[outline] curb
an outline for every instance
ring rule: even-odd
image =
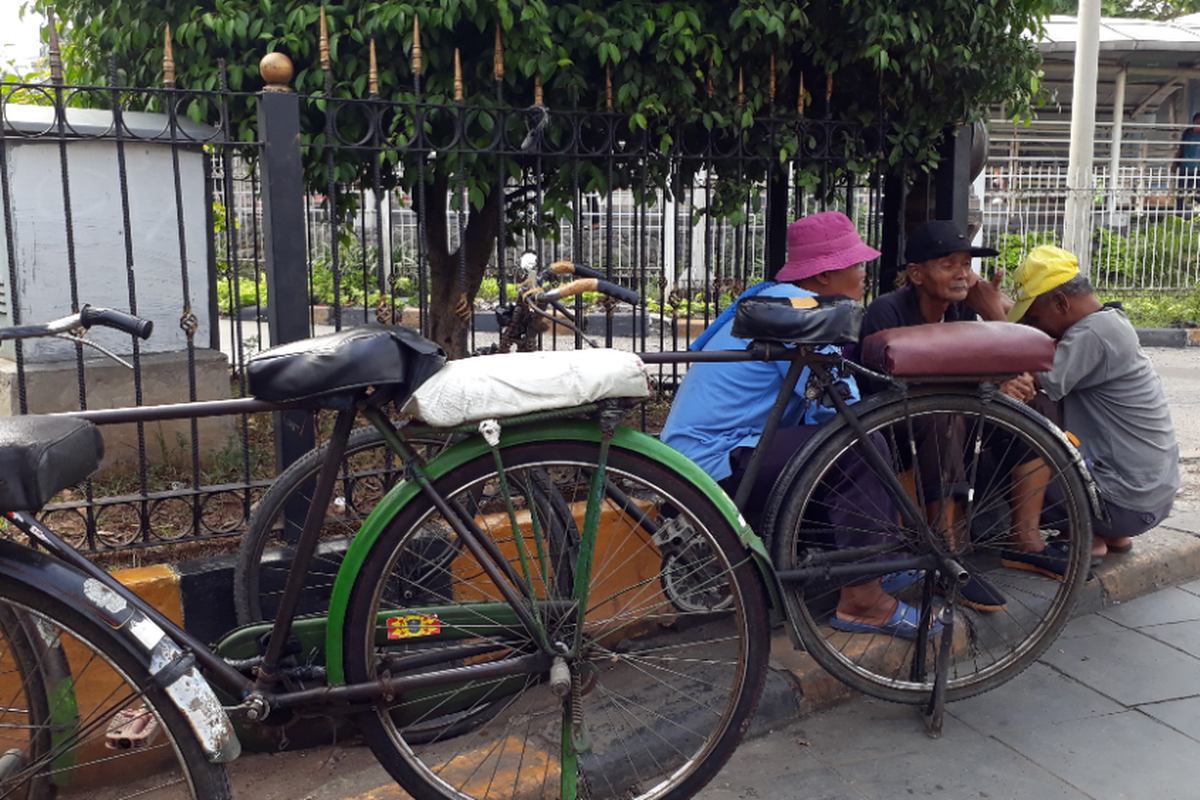
[[[1140,328],[1136,330],[1139,340],[1139,344],[1143,347],[1156,347],[1179,348],[1200,346],[1200,329],[1194,328]]]

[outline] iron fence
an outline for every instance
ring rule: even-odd
[[[0,201],[4,215],[0,323],[50,319],[84,302],[123,308],[155,320],[156,336],[147,344],[97,334],[97,342],[131,358],[133,375],[75,346],[13,347],[0,353],[0,413],[34,413],[223,398],[243,394],[242,367],[250,354],[271,343],[356,324],[390,322],[430,329],[446,298],[467,295],[467,349],[489,342],[494,306],[522,276],[514,269],[522,252],[533,251],[545,265],[562,257],[590,265],[639,290],[649,301],[639,308],[577,305],[593,336],[612,346],[641,350],[682,349],[742,287],[765,276],[773,259],[783,260],[779,220],[834,207],[854,217],[869,242],[880,239],[883,178],[872,167],[883,138],[879,129],[804,118],[756,120],[753,128],[738,132],[633,125],[630,117],[603,111],[453,107],[261,93],[9,84],[0,89]],[[295,418],[196,419],[174,428],[149,422],[106,431],[110,456],[101,475],[47,510],[84,550],[103,552],[230,536],[244,530],[251,507],[281,465],[321,438],[322,420]],[[245,115],[257,115],[258,140],[238,140],[232,133]],[[547,348],[582,347],[576,335],[546,334]],[[462,276],[482,263],[482,288],[476,293]],[[490,203],[473,192],[490,181],[502,200]],[[447,159],[477,170],[439,173]],[[302,145],[286,152],[291,126]],[[679,376],[671,370],[658,377],[667,387]]]

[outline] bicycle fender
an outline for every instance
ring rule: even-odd
[[[407,481],[398,484],[377,504],[353,539],[336,576],[329,609],[326,648],[327,678],[331,685],[345,684],[343,637],[349,598],[355,579],[367,556],[389,521],[422,491],[415,482]],[[611,441],[611,446],[645,455],[670,468],[709,499],[729,523],[749,552],[767,588],[771,605],[780,608],[778,587],[767,551],[760,537],[751,529],[722,488],[697,465],[681,453],[651,436],[626,427],[618,427]],[[599,424],[584,420],[564,420],[519,426],[507,426],[502,429],[500,448],[540,441],[570,440],[600,442],[602,436]],[[490,447],[481,436],[475,435],[455,444],[429,462],[427,469],[431,479],[437,479],[465,463],[490,452]]]
[[[240,753],[240,743],[221,704],[193,661],[162,628],[104,584],[63,562],[11,542],[0,541],[0,582],[23,585],[33,592],[53,596],[112,631],[114,642],[143,664],[165,691],[187,720],[209,760],[214,763],[225,763],[234,760]],[[52,687],[50,691],[62,691],[65,687]]]

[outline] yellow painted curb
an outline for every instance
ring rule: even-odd
[[[183,625],[181,584],[179,574],[170,565],[157,565],[116,571],[112,574],[116,579],[177,624]]]

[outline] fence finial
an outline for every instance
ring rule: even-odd
[[[325,6],[320,7],[320,62],[322,70],[328,77],[331,72],[330,46],[327,25]]]
[[[606,66],[606,87],[605,91],[606,101],[606,107],[607,111],[612,112],[614,107],[613,102],[613,88],[611,70],[611,63]]]
[[[773,106],[775,102],[776,90],[776,70],[775,57],[772,53],[770,57],[769,66],[770,71],[769,76],[769,103]]]
[[[289,57],[279,51],[266,54],[261,60],[259,66],[260,74],[265,82],[264,91],[288,92],[293,91],[288,85],[294,73],[294,67]]]
[[[831,102],[833,87],[833,72],[827,72],[826,81],[826,90],[825,94],[826,108],[826,118],[832,117]]]
[[[708,64],[708,70],[706,82],[707,95],[710,100],[714,94],[714,82],[713,78],[714,60],[712,54],[710,53]]]
[[[544,105],[543,100],[543,87],[539,76],[535,76],[535,86],[534,105],[539,106]]]
[[[738,86],[737,103],[739,107],[744,107],[745,102],[743,69],[739,67],[738,80]]]
[[[413,28],[412,69],[415,76],[420,76],[422,73],[422,57],[420,41],[419,20],[418,14],[414,13]]]
[[[163,70],[164,76],[163,84],[165,88],[172,89],[176,87],[175,76],[175,62],[173,57],[173,53],[170,24],[167,24],[164,36]]]
[[[373,36],[370,40],[369,53],[369,91],[371,99],[379,99],[378,71],[375,40]]]
[[[803,118],[805,115],[805,97],[804,74],[801,69],[799,76],[799,83],[797,109],[798,115]]]
[[[455,101],[461,103],[463,100],[463,79],[460,54],[460,50],[455,47],[454,62],[454,91]]]
[[[494,79],[501,82],[504,78],[504,65],[500,23],[497,21],[495,29],[494,62]]]
[[[49,58],[52,84],[63,85],[63,66],[57,32],[55,16],[52,7],[47,12],[47,23],[49,30]]]

